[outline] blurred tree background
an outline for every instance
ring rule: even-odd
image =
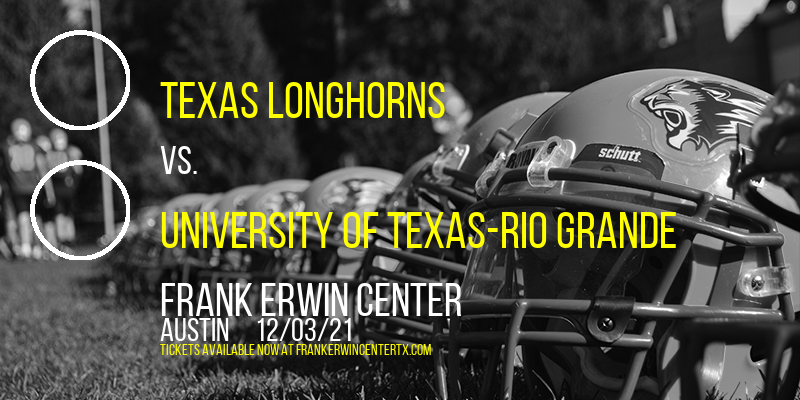
[[[103,33],[122,49],[131,67],[131,95],[122,113],[110,123],[112,167],[126,185],[136,208],[188,191],[220,192],[239,185],[293,177],[311,178],[341,165],[346,160],[400,171],[437,147],[439,138],[427,118],[329,118],[269,119],[267,110],[269,81],[276,87],[276,112],[283,113],[283,89],[288,82],[415,82],[452,82],[475,111],[475,118],[505,101],[526,94],[563,88],[576,76],[587,76],[595,66],[611,64],[655,49],[664,34],[662,8],[668,2],[676,14],[679,35],[688,35],[696,0],[644,0],[640,1],[586,0],[495,1],[469,0],[333,0],[329,1],[183,0],[102,0]],[[28,77],[35,54],[53,37],[71,29],[91,29],[87,0],[0,0],[0,135],[8,135],[11,119],[22,116],[30,120],[37,134],[45,134],[54,126],[39,112],[29,94]],[[97,120],[91,42],[88,38],[69,38],[52,47],[39,65],[36,81],[41,101],[56,117],[72,124],[88,124]],[[253,96],[259,107],[257,118],[191,119],[167,118],[166,89],[159,84],[164,81],[218,82],[213,95],[214,105],[220,105],[225,81],[238,89],[244,82],[255,82],[260,91]],[[161,146],[191,146],[191,162],[198,175],[164,174]],[[105,54],[110,110],[117,106],[124,88],[124,73],[117,55],[106,45]],[[82,184],[81,213],[100,216],[99,172],[90,168]],[[70,139],[83,149],[86,159],[100,160],[96,132],[73,132]],[[203,101],[197,86],[192,93],[196,110]],[[173,110],[177,110],[179,100],[173,95]]]

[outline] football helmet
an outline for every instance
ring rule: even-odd
[[[282,236],[288,243],[289,235],[293,234],[293,244],[285,243],[281,255],[282,263],[274,279],[276,283],[304,284],[325,283],[348,285],[357,283],[356,274],[360,266],[368,238],[354,236],[356,228],[351,225],[348,232],[344,231],[345,215],[351,212],[359,215],[358,231],[363,232],[365,213],[375,211],[381,201],[392,192],[402,177],[399,173],[379,168],[369,167],[345,167],[324,174],[311,181],[309,185],[300,198],[304,206],[303,212],[316,213],[323,222],[330,216],[330,220],[325,236],[325,248],[322,247],[322,237],[317,227],[316,217],[312,216],[306,220],[306,235],[302,233],[302,219],[295,214],[292,220],[287,214],[285,223],[281,224]],[[348,300],[349,316],[354,314],[352,295]],[[375,218],[369,218],[371,226]],[[353,247],[348,247],[345,242],[350,243]],[[284,294],[278,293],[277,298]]]
[[[301,198],[304,191],[308,188],[310,181],[299,179],[286,179],[273,182],[263,186],[242,203],[237,206],[237,211],[248,213],[248,222],[250,219],[250,213],[262,213],[264,216],[265,233],[267,240],[267,248],[269,245],[269,238],[271,234],[271,230],[268,222],[271,214],[275,212],[280,212],[286,214],[290,212],[299,212],[304,211],[305,205]],[[261,243],[262,239],[260,236],[255,236],[254,239],[256,249],[264,248]],[[247,228],[245,235],[249,241],[249,222],[248,225],[240,225],[241,228]]]
[[[265,220],[256,219],[254,224],[264,224],[267,240],[267,244],[270,233],[268,221],[270,214],[277,211],[285,213],[302,211],[304,207],[299,197],[309,184],[309,180],[287,179],[272,182],[262,186],[257,186],[255,191],[249,192],[246,196],[241,192],[234,196],[225,195],[231,199],[229,203],[234,212],[245,212],[249,216],[237,219],[238,228],[244,228],[245,232],[237,235],[237,243],[249,243],[250,213],[259,212],[264,214]],[[201,273],[201,279],[208,277],[212,285],[218,282],[243,279],[248,281],[261,280],[268,280],[275,277],[276,266],[280,264],[282,252],[278,249],[262,248],[261,236],[255,235],[254,248],[239,249],[241,258],[231,257],[235,261],[240,261],[238,268],[219,268]],[[226,235],[232,235],[231,225],[229,225]],[[218,205],[218,209],[222,210],[223,206]],[[260,287],[254,287],[256,292]],[[231,241],[229,236],[226,242]]]
[[[197,272],[198,281],[204,282],[206,277],[212,274],[211,284],[217,283],[213,272],[220,271],[238,271],[242,269],[242,252],[237,249],[232,248],[233,240],[234,217],[232,213],[251,195],[260,189],[261,185],[246,185],[244,186],[236,187],[202,204],[195,212],[208,212],[206,232],[209,236],[208,240],[212,243],[216,231],[223,239],[224,248],[219,248],[215,244],[206,248],[192,248],[187,252],[193,255],[192,262],[184,263],[184,275],[188,280],[192,274],[191,267],[200,268]],[[235,223],[240,227],[247,224],[247,218],[236,218]],[[202,218],[202,214],[198,214],[198,218]],[[213,212],[214,218],[209,214]]]
[[[800,216],[797,206],[800,206],[800,81],[789,81],[780,88],[754,125],[750,141],[755,153],[752,162],[745,166],[736,178],[736,182],[746,198],[755,206],[769,216],[796,230],[800,230]],[[779,206],[775,200],[757,190],[759,181],[764,178],[781,186],[795,199],[796,206],[790,208]]]
[[[252,212],[262,212],[267,217],[274,212],[296,212],[303,211],[305,207],[299,196],[308,188],[310,181],[302,179],[283,179],[264,185],[237,208],[237,211]]]
[[[219,228],[222,228],[225,213],[241,212],[241,207],[250,197],[261,189],[263,185],[246,185],[231,189],[222,196],[213,209]],[[234,220],[233,215],[229,214],[227,222],[226,234],[229,240],[232,237]],[[247,218],[237,218],[236,223],[236,228],[240,228],[247,226],[248,222]]]
[[[125,233],[126,238],[131,239],[146,232],[152,231],[160,220],[161,205],[155,206],[147,206],[142,208],[137,211],[133,220],[129,225],[128,229]]]
[[[531,94],[509,101],[491,110],[477,121],[452,145],[444,145],[409,168],[393,193],[379,210],[388,230],[393,230],[393,221],[386,213],[390,211],[418,211],[434,213],[434,220],[439,212],[444,214],[437,229],[444,238],[448,233],[452,212],[460,211],[477,200],[474,188],[480,174],[502,149],[514,143],[539,115],[567,94],[563,92]],[[424,216],[419,222],[404,218],[396,233],[402,237],[400,249],[393,249],[393,239],[376,237],[375,245],[368,250],[362,264],[362,281],[373,283],[392,281],[406,283],[428,283],[461,281],[465,269],[466,249],[454,248],[438,248],[433,240],[431,248],[409,249],[406,242],[406,230],[409,226],[421,229],[411,240],[415,243],[424,243],[431,229]],[[371,316],[360,320],[358,325],[360,338],[381,343],[408,342],[429,342],[432,329],[427,300],[422,302],[421,317],[393,316],[389,317]],[[422,293],[418,298],[427,299],[432,293]],[[416,294],[407,298],[417,299]]]
[[[253,259],[250,261],[252,265],[251,272],[267,276],[274,276],[277,266],[282,258],[284,251],[280,249],[272,249],[268,246],[271,235],[271,230],[268,222],[271,214],[275,212],[287,213],[304,211],[305,205],[301,198],[304,191],[308,188],[310,181],[301,179],[285,179],[272,182],[264,186],[258,191],[252,195],[239,207],[237,211],[247,212],[249,222],[249,213],[259,212],[264,214],[265,234],[264,238],[258,235],[253,236],[254,248],[249,253]],[[246,236],[249,242],[249,223],[247,229],[241,236]],[[266,239],[266,248],[262,243],[262,239]],[[244,237],[240,242],[245,242]]]
[[[139,229],[130,238],[129,243],[119,257],[115,257],[110,263],[112,270],[112,280],[118,291],[131,293],[136,292],[149,292],[156,293],[158,289],[157,285],[172,274],[173,269],[177,267],[182,256],[185,252],[178,247],[169,250],[163,246],[162,240],[171,241],[173,232],[177,236],[180,225],[181,212],[189,210],[207,200],[210,195],[199,193],[189,193],[181,195],[169,200],[160,206],[148,208],[146,213],[142,213],[138,223]],[[178,212],[178,220],[175,220],[175,212]]]
[[[302,237],[300,221],[295,215],[294,225],[299,229],[294,229],[295,240],[293,253],[282,272],[292,275],[297,279],[299,274],[321,275],[331,277],[350,278],[354,277],[363,255],[364,241],[353,236],[353,232],[348,232],[352,237],[345,238],[352,243],[357,239],[361,244],[354,248],[349,248],[344,245],[344,217],[347,213],[354,212],[358,214],[363,224],[365,212],[374,212],[382,200],[392,192],[402,177],[399,173],[383,169],[370,167],[346,167],[326,173],[313,180],[301,196],[305,212],[317,213],[323,222],[331,214],[330,224],[326,234],[326,248],[321,248],[321,237],[316,227],[316,220],[313,216],[308,219],[306,235],[307,248],[300,251]]]
[[[138,210],[124,235],[124,239],[108,255],[102,259],[101,264],[107,271],[107,295],[116,295],[122,292],[132,291],[132,276],[131,272],[135,270],[135,264],[147,261],[146,255],[151,251],[157,251],[161,247],[150,234],[160,217],[161,206],[149,206]]]
[[[521,365],[527,385],[516,385],[556,399],[617,398],[679,398],[681,373],[677,359],[679,329],[690,319],[738,318],[753,323],[793,319],[792,273],[800,256],[797,248],[783,243],[800,243],[797,232],[779,230],[776,223],[747,204],[729,184],[729,177],[739,170],[751,127],[769,99],[763,91],[723,77],[683,70],[645,70],[608,77],[572,93],[542,114],[524,134],[499,168],[483,172],[489,187],[486,196],[465,211],[482,213],[485,219],[479,230],[485,242],[470,253],[462,289],[461,316],[451,315],[446,333],[444,317],[435,322],[435,385],[443,397],[461,397],[461,384],[470,385],[473,379],[460,381],[461,348],[489,349],[481,396],[490,397],[498,368],[502,374],[500,392],[505,399],[513,397],[515,365]],[[752,396],[763,386],[760,370],[764,363],[749,346],[714,343],[705,351],[699,387],[737,397]],[[621,230],[636,220],[640,229],[633,236]],[[502,232],[508,227],[522,236],[520,243]],[[641,215],[655,213],[649,222]]]
[[[168,231],[180,226],[180,219],[182,216],[182,212],[189,212],[199,208],[205,203],[213,202],[218,199],[218,195],[211,195],[203,193],[190,193],[180,195],[167,201],[161,208],[161,214],[156,222],[156,228],[161,236],[163,227]],[[178,220],[175,219],[176,215],[176,212]],[[161,218],[165,218],[164,222]]]

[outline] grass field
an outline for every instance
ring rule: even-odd
[[[434,398],[431,386],[432,361],[429,356],[405,357],[396,356],[374,357],[369,362],[360,356],[291,356],[275,357],[253,356],[162,356],[159,339],[163,322],[157,302],[106,297],[99,272],[88,262],[63,261],[57,262],[0,262],[0,399],[30,398],[41,399],[74,398],[87,399],[140,398],[212,399],[225,398],[268,399],[397,399]]]

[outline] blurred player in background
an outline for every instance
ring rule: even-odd
[[[83,166],[77,165],[62,169],[53,176],[53,186],[56,198],[55,215],[55,221],[57,237],[60,243],[72,245],[75,241],[76,235],[72,206],[79,180],[83,170]],[[82,159],[82,152],[77,147],[69,144],[67,133],[58,127],[50,131],[50,139],[52,143],[52,149],[47,155],[48,169],[52,169],[65,162]],[[68,247],[62,251],[69,252]]]
[[[58,197],[56,192],[56,204],[52,206],[45,204],[48,202],[37,202],[36,206],[37,214],[37,222],[46,240],[54,247],[59,248],[59,239],[56,234],[56,208],[58,204]],[[44,135],[38,135],[35,140],[36,145],[44,152],[47,161],[46,170],[47,172],[55,166],[50,163],[51,156],[53,153],[53,147],[50,138]],[[57,260],[57,255],[44,248],[43,251],[43,258]],[[50,178],[51,182],[55,177]]]
[[[15,254],[23,258],[41,258],[42,254],[41,246],[34,244],[34,236],[29,212],[32,195],[39,181],[47,172],[47,162],[43,151],[37,144],[31,143],[32,131],[30,123],[26,119],[18,118],[11,123],[12,134],[8,139],[4,147],[5,168],[6,180],[9,186],[9,196],[13,211],[9,214],[7,225],[9,232],[18,232],[18,242],[12,242]],[[56,203],[52,183],[48,181],[44,186],[46,204],[52,206]]]
[[[0,254],[8,260],[14,260],[14,255],[10,246],[12,239],[12,232],[7,229],[7,221],[10,219],[16,219],[14,215],[9,216],[9,211],[12,207],[10,198],[8,185],[5,178],[5,174],[0,174]],[[5,159],[0,155],[0,171],[4,170],[3,164]],[[16,233],[13,233],[15,237]]]

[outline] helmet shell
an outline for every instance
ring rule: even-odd
[[[254,212],[261,212],[268,214],[277,211],[283,212],[292,211],[302,211],[305,207],[299,197],[308,187],[311,181],[299,179],[285,179],[278,180],[262,186],[244,201],[241,205],[237,207],[237,211]]]
[[[244,186],[236,187],[224,193],[216,205],[215,209],[220,213],[239,211],[241,207],[250,197],[261,189],[263,185],[246,185]]]
[[[305,207],[303,202],[300,198],[303,192],[308,188],[310,181],[298,179],[286,179],[272,182],[260,187],[245,200],[240,204],[236,204],[237,211],[251,213],[255,213],[259,212],[264,214],[266,229],[270,229],[268,223],[270,216],[273,212],[282,212],[282,213],[303,211]],[[240,221],[240,226],[249,228],[249,222],[243,226]]]
[[[215,209],[220,200],[224,195],[224,192],[220,192],[207,195],[207,197],[202,201],[194,205],[191,209],[186,211],[193,212],[217,212]]]
[[[188,193],[180,195],[169,200],[161,207],[163,212],[171,213],[176,211],[181,212],[193,206],[199,206],[203,201],[208,200],[209,194],[201,193]]]
[[[362,215],[366,212],[375,211],[378,205],[386,195],[392,192],[402,178],[401,174],[389,170],[371,167],[348,167],[335,170],[324,174],[313,180],[302,196],[306,211],[319,213],[321,218],[326,218],[328,213],[333,212],[335,219],[342,219],[347,212],[356,212]]]
[[[407,169],[402,178],[390,196],[386,200],[382,207],[389,211],[396,211],[412,205],[426,211],[431,211],[435,209],[424,199],[408,201],[415,197],[411,193],[415,188],[415,181],[422,172],[432,164],[436,157],[436,152],[433,152],[414,163],[411,167]]]
[[[500,148],[491,149],[490,145],[494,139],[498,129],[508,129],[528,112],[537,117],[570,93],[566,92],[548,92],[528,95],[507,102],[489,111],[467,129],[466,133],[457,142],[470,145],[470,152],[461,169],[463,171],[478,175]]]
[[[239,211],[238,209],[250,196],[261,188],[261,185],[247,185],[234,188],[222,194],[213,209],[216,215],[217,226],[221,227],[225,220],[225,214]],[[232,234],[233,222],[234,220],[233,215],[228,215],[228,223],[227,230],[228,234]],[[245,218],[236,219],[239,227],[245,226],[248,224],[246,216]]]
[[[203,203],[209,199],[210,195],[202,193],[186,193],[178,196],[166,202],[161,208],[161,212],[165,214],[166,218],[167,226],[170,227],[173,225],[176,211],[178,214],[178,218],[180,218],[182,212],[193,212],[196,208],[200,207]],[[156,225],[160,230],[161,224],[159,220]]]

